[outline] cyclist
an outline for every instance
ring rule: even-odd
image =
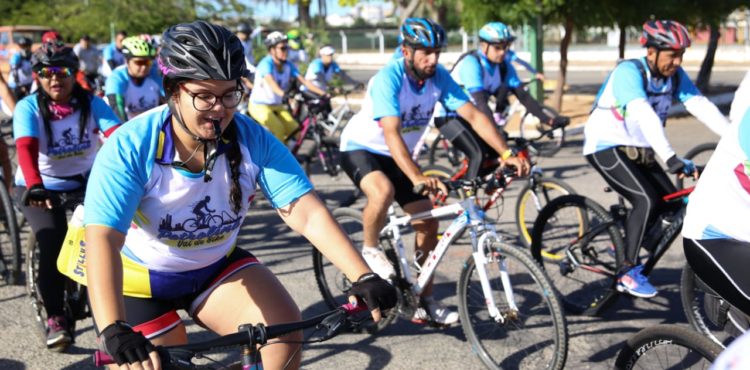
[[[548,122],[553,126],[564,126],[569,120],[566,116],[550,117],[545,114],[540,104],[523,88],[515,70],[506,58],[508,49],[514,38],[506,25],[500,22],[492,22],[483,26],[478,34],[480,40],[479,49],[462,55],[455,65],[451,75],[456,82],[462,86],[478,109],[491,121],[499,122],[502,110],[501,103],[506,101],[507,92],[513,92],[526,108],[543,122]],[[441,104],[437,106],[434,123],[443,135],[450,140],[455,147],[465,153],[469,159],[467,178],[473,178],[480,174],[481,166],[488,157],[497,158],[498,154],[491,150],[476,134],[476,127],[463,119],[454,112],[446,111]],[[496,109],[494,114],[488,105],[490,96],[495,96]]]
[[[5,140],[0,139],[0,167],[2,168],[3,184],[10,191],[12,191],[13,178],[11,161],[9,155],[8,146]],[[0,104],[2,107],[2,112],[12,116],[12,114],[15,109],[16,101],[11,90],[0,73]]]
[[[311,82],[304,79],[293,64],[287,60],[289,49],[286,35],[276,31],[268,34],[264,42],[268,50],[268,55],[259,61],[255,74],[254,87],[251,93],[249,114],[257,121],[268,129],[279,140],[284,144],[296,132],[299,125],[294,119],[284,104],[284,98],[288,94],[293,81],[297,81],[316,94],[327,96],[326,92],[318,88]]]
[[[524,160],[514,157],[492,123],[471,104],[465,94],[438,62],[440,52],[445,45],[445,33],[442,27],[425,18],[408,18],[401,27],[404,58],[392,60],[370,80],[362,108],[348,123],[341,135],[342,168],[367,197],[367,203],[363,211],[364,241],[361,253],[372,269],[386,279],[394,274],[394,269],[378,246],[378,235],[385,223],[388,208],[395,199],[406,213],[411,214],[431,209],[432,205],[426,194],[416,194],[412,192],[413,185],[424,184],[426,192],[447,191],[439,179],[423,176],[410,155],[429,122],[436,103],[440,101],[449,109],[456,111],[469,122],[477,122],[478,132],[494,149],[501,153],[505,164],[516,166],[521,174],[528,172],[528,163]],[[458,314],[449,310],[432,297],[432,288],[429,284],[422,297],[423,308],[415,314],[415,320],[422,321],[429,319],[440,324],[451,324],[457,322]],[[437,220],[414,221],[415,239],[420,263],[424,261],[437,244]]]
[[[320,57],[313,60],[310,63],[305,74],[305,79],[312,82],[316,86],[323,91],[328,91],[328,84],[337,76],[341,78],[344,83],[349,83],[359,85],[359,83],[351,78],[334,60],[335,49],[330,45],[325,45],[320,48],[319,53]],[[302,87],[302,91],[307,88]]]
[[[21,209],[37,239],[40,254],[38,284],[47,315],[47,347],[62,351],[71,341],[68,324],[63,317],[63,291],[64,277],[56,270],[56,260],[66,234],[67,224],[65,209],[54,203],[57,194],[82,191],[97,150],[96,137],[100,131],[107,137],[119,124],[119,120],[109,107],[99,98],[91,95],[80,87],[73,78],[80,62],[71,49],[58,44],[47,43],[35,52],[33,58],[33,69],[38,78],[39,90],[17,103],[13,119],[13,130],[18,156],[18,170],[15,177],[15,193]],[[68,130],[72,131],[73,140],[69,144],[62,134]]]
[[[105,78],[110,76],[115,68],[125,63],[125,57],[122,52],[123,45],[122,44],[127,35],[126,31],[119,31],[115,36],[115,40],[104,48],[102,52],[102,68],[101,73]]]
[[[286,33],[289,48],[290,48],[288,55],[288,61],[296,66],[307,61],[307,55],[305,50],[304,43],[301,38],[300,32],[296,29],[292,29]]]
[[[105,85],[105,95],[109,104],[123,121],[129,120],[142,113],[159,105],[161,100],[161,84],[151,77],[151,68],[156,52],[152,43],[140,36],[133,36],[125,39],[122,43],[122,52],[126,59],[126,64],[116,68],[107,79]]]
[[[80,69],[84,74],[90,86],[94,86],[97,80],[100,63],[100,53],[95,46],[91,45],[90,36],[84,34],[79,40],[79,42],[73,48],[80,61]]]
[[[617,283],[617,290],[639,297],[652,297],[658,293],[642,273],[642,265],[637,264],[638,253],[647,227],[661,215],[670,210],[662,200],[662,196],[675,191],[675,187],[655,159],[654,153],[666,162],[669,172],[698,177],[694,164],[676,155],[665,135],[663,127],[673,98],[681,100],[688,111],[719,135],[728,125],[727,120],[711,102],[700,94],[680,65],[686,48],[690,46],[690,39],[686,28],[677,22],[668,20],[655,20],[644,23],[640,42],[647,50],[645,57],[621,62],[608,77],[599,92],[584,130],[585,137],[583,151],[587,160],[604,178],[607,184],[631,203],[632,209],[625,222],[625,234],[626,246],[624,266]]]
[[[295,159],[272,135],[246,116],[234,113],[241,97],[239,81],[246,68],[241,41],[226,28],[201,21],[169,27],[162,36],[162,49],[158,59],[169,97],[167,105],[141,115],[130,125],[124,125],[102,148],[94,164],[85,200],[86,258],[88,292],[100,342],[122,369],[158,368],[158,357],[152,345],[181,344],[187,342],[185,326],[175,310],[184,309],[201,325],[221,335],[236,331],[240,324],[261,322],[271,325],[300,319],[299,309],[274,274],[247,251],[237,247],[239,230],[259,185],[287,225],[300,232],[356,282],[351,293],[364,298],[378,320],[379,310],[391,308],[396,302],[395,290],[368,268],[318,197]],[[299,332],[262,349],[264,369],[299,368],[298,341],[303,338]],[[221,226],[188,231],[182,225],[193,216],[191,204],[210,195],[210,206],[222,219]]]
[[[737,335],[746,329],[747,321],[741,324],[745,315],[750,315],[750,276],[747,272],[747,262],[750,258],[750,231],[746,226],[745,217],[750,215],[750,140],[750,109],[745,105],[744,112],[737,115],[741,119],[732,122],[716,148],[689,198],[682,231],[684,252],[688,263],[698,278],[719,295],[722,299],[741,311],[744,315],[733,315],[733,310],[710,310],[710,295],[706,294],[706,309],[710,319],[720,326],[719,321],[738,325]],[[742,101],[746,104],[750,100],[747,95],[735,94],[735,103]],[[717,317],[711,317],[711,313],[718,314],[723,311],[723,320],[716,321]],[[734,316],[728,321],[726,315]],[[721,206],[726,207],[717,212]]]
[[[34,80],[32,74],[32,64],[31,60],[32,52],[31,53],[32,40],[27,37],[20,37],[17,42],[20,50],[12,54],[9,61],[10,69],[8,83],[14,94],[17,101],[31,93]]]

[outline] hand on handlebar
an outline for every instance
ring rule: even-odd
[[[535,76],[535,78],[543,82],[544,82],[545,78],[545,76],[541,73],[536,73]]]
[[[413,181],[415,188],[422,184],[424,189],[421,192],[422,195],[437,194],[437,193],[448,194],[449,190],[441,180],[435,177],[429,177],[421,175],[416,181]]]
[[[53,209],[52,199],[50,193],[45,189],[43,185],[37,184],[25,190],[21,198],[23,205],[49,209]]]
[[[553,129],[556,128],[565,127],[570,124],[570,118],[566,116],[558,116],[550,118],[549,124]]]
[[[355,308],[358,304],[357,298],[361,298],[367,306],[371,309],[371,313],[374,321],[377,322],[382,318],[383,312],[392,308],[397,304],[397,293],[394,287],[378,275],[372,272],[360,276],[358,280],[353,283],[350,292],[349,301]]]
[[[678,178],[682,179],[689,176],[696,180],[699,178],[699,172],[693,161],[688,159],[682,158],[675,155],[669,158],[666,162],[668,167],[668,171],[674,174],[678,174]]]
[[[119,321],[117,321],[102,330],[99,337],[100,341],[100,345],[114,360],[120,367],[121,370],[125,364],[125,369],[161,369],[161,364],[156,349],[150,341],[144,337],[142,333],[136,332],[127,324]]]
[[[510,167],[514,167],[516,170],[516,175],[519,177],[523,177],[528,175],[531,167],[529,162],[527,158],[523,158],[516,156],[511,156],[502,162],[500,168]]]

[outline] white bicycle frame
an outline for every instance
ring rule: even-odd
[[[471,196],[458,203],[448,205],[411,215],[397,216],[392,206],[388,209],[389,221],[380,234],[386,234],[393,242],[403,276],[410,284],[412,293],[416,296],[420,295],[430,280],[448,248],[455,240],[463,229],[469,228],[473,252],[473,256],[490,316],[496,321],[502,323],[504,319],[495,302],[490,285],[485,265],[491,262],[483,252],[492,241],[500,242],[501,238],[497,235],[494,225],[485,222],[483,212],[475,205],[475,197]],[[448,227],[443,234],[435,249],[430,253],[422,266],[418,266],[419,277],[415,279],[411,273],[411,267],[406,257],[406,250],[401,236],[400,227],[405,226],[413,221],[440,217],[459,214]],[[505,296],[511,310],[518,311],[507,269],[507,263],[504,258],[498,261]]]
[[[340,127],[344,117],[349,113],[353,111],[352,110],[348,102],[348,98],[344,94],[344,102],[330,113],[327,118],[327,120],[320,120],[319,125],[325,129],[327,135],[333,135]]]

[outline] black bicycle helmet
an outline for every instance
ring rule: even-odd
[[[250,35],[252,31],[251,27],[246,23],[240,23],[237,27],[235,32],[240,33],[244,33],[248,35]]]
[[[32,46],[32,41],[30,38],[23,36],[17,40],[17,44],[22,47],[28,47]]]
[[[203,21],[196,21],[191,23],[175,25],[167,29],[162,36],[162,48],[158,57],[159,66],[165,78],[176,79],[207,80],[238,80],[244,75],[246,68],[244,53],[244,49],[239,38],[226,28]]]
[[[66,67],[75,70],[79,69],[79,60],[72,48],[60,44],[46,43],[34,52],[32,56],[32,67],[34,71],[39,71],[41,68],[50,66],[61,67]]]

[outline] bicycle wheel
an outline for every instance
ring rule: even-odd
[[[535,259],[543,265],[561,299],[566,310],[575,314],[594,314],[608,303],[612,302],[616,294],[614,287],[616,273],[624,258],[624,243],[618,227],[609,214],[594,201],[579,195],[565,195],[554,199],[543,208],[533,226],[531,252]]]
[[[563,146],[565,142],[565,128],[561,127],[554,130],[534,141],[530,143],[530,149],[533,154],[543,157],[550,157],[557,153]],[[523,124],[521,126],[523,130],[526,126],[531,125],[540,133],[552,129],[552,127],[549,123],[541,121],[527,111],[524,115],[522,120]],[[543,104],[542,109],[545,114],[550,117],[556,117],[560,115],[555,109]]]
[[[528,248],[531,244],[531,231],[533,224],[542,208],[553,199],[563,195],[575,194],[575,191],[567,184],[561,180],[538,176],[531,176],[519,194],[516,205],[516,222],[519,238],[523,245]]]
[[[307,172],[312,181],[312,173],[323,173],[335,180],[328,185],[316,186],[318,193],[331,208],[347,207],[355,203],[363,194],[360,189],[355,186],[341,168],[340,163],[340,153],[337,139],[330,137],[322,137],[320,145],[316,145],[309,157]]]
[[[349,279],[324,256],[315,248],[312,249],[313,267],[316,281],[324,301],[329,309],[335,309],[348,302],[348,298],[352,283]],[[362,213],[356,210],[348,208],[338,208],[332,212],[334,217],[339,224],[352,241],[354,246],[360,253],[363,243],[363,234]],[[382,329],[395,319],[398,311],[398,307],[392,309],[390,314],[384,316],[372,330],[378,330]],[[394,261],[395,254],[389,244],[385,243],[381,243],[390,259]],[[400,270],[396,262],[395,267],[398,276],[400,274]]]
[[[21,281],[20,277],[21,273],[21,256],[22,252],[21,248],[19,228],[17,222],[15,210],[8,190],[0,176],[0,202],[2,202],[2,213],[0,216],[0,257],[2,257],[2,264],[5,269],[3,276],[7,283],[13,285],[17,284]]]
[[[708,369],[721,351],[721,347],[699,333],[687,328],[676,325],[663,324],[643,329],[628,340],[619,353],[615,362],[615,369],[621,370],[640,369]]]
[[[680,285],[680,295],[683,308],[688,321],[694,330],[702,334],[718,345],[724,347],[728,345],[733,339],[731,335],[724,331],[723,327],[713,323],[708,317],[705,307],[705,295],[707,294],[703,282],[698,279],[687,263],[682,269]]]
[[[704,143],[696,146],[687,151],[684,157],[686,159],[693,160],[700,173],[704,169],[708,161],[715,150],[718,144],[715,142],[710,142],[708,143]],[[675,176],[675,183],[678,190],[683,189],[684,187],[684,179],[680,179],[679,177]]]
[[[428,155],[428,161],[429,165],[434,165],[441,161],[442,158],[446,158],[451,166],[456,167],[460,165],[464,157],[463,153],[451,145],[450,141],[446,140],[442,134],[439,134],[430,145]]]
[[[27,291],[33,311],[34,317],[37,322],[37,333],[43,341],[46,341],[46,324],[47,318],[38,284],[39,258],[39,250],[37,246],[35,234],[30,231],[26,244],[26,274],[27,272],[26,285]]]
[[[556,296],[552,292],[551,284],[548,278],[527,252],[518,248],[494,242],[486,252],[487,263],[484,267],[491,287],[493,297],[504,320],[502,323],[490,316],[481,283],[481,274],[473,257],[467,259],[458,282],[459,310],[461,325],[472,348],[488,369],[563,369],[567,354],[567,326]],[[508,291],[502,281],[503,268],[507,272],[518,311],[511,309],[507,300]]]

